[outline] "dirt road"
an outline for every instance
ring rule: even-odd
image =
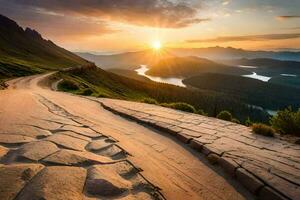
[[[32,140],[38,140],[46,138],[64,127],[71,126],[78,127],[79,130],[73,130],[75,133],[88,126],[94,130],[117,142],[117,146],[103,153],[104,156],[117,156],[113,159],[117,159],[119,149],[125,150],[128,154],[120,158],[130,161],[136,167],[142,169],[141,174],[148,181],[157,187],[161,189],[161,193],[166,199],[175,200],[186,200],[190,199],[199,200],[205,199],[210,200],[218,200],[223,199],[229,200],[252,199],[253,197],[236,182],[229,177],[223,174],[221,169],[215,168],[205,162],[207,161],[192,150],[182,145],[165,134],[152,129],[122,118],[102,108],[98,102],[82,97],[60,92],[53,91],[39,83],[42,80],[49,75],[39,75],[28,77],[20,78],[10,81],[8,89],[0,91],[0,136],[10,135],[6,142],[2,139],[0,143],[7,148],[15,148],[22,143],[12,141],[21,139],[15,138],[11,135],[22,135],[25,143]],[[80,127],[76,124],[85,124],[85,126]],[[6,162],[10,165],[9,159],[6,157]],[[69,148],[73,149],[73,145]]]

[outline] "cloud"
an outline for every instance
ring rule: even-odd
[[[300,38],[300,33],[291,33],[289,34],[274,34],[256,35],[238,36],[230,36],[220,37],[208,39],[191,40],[187,40],[187,42],[192,43],[213,43],[218,42],[222,43],[227,42],[246,41],[259,41],[278,40],[289,39]]]
[[[97,19],[91,19],[86,17],[72,16],[66,15],[52,11],[49,11],[41,8],[25,7],[21,5],[17,5],[9,1],[4,0],[0,0],[0,13],[14,20],[19,24],[24,27],[29,27],[35,29],[42,34],[46,38],[56,39],[75,40],[80,38],[83,39],[91,37],[97,37],[118,32],[121,30],[112,27],[105,21]]]
[[[300,15],[285,15],[281,16],[279,16],[275,17],[279,20],[283,20],[294,19],[300,18]]]
[[[169,0],[83,0],[44,0],[40,1],[34,0],[9,0],[16,5],[20,5],[26,7],[42,9],[46,11],[58,14],[62,14],[80,16],[100,18],[104,20],[110,20],[128,23],[143,26],[157,26],[173,28],[179,28],[189,26],[193,24],[202,22],[203,21],[207,21],[207,19],[201,19],[197,17],[198,11],[198,7],[195,7],[183,1],[176,1],[176,2]]]

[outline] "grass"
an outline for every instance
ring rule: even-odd
[[[257,134],[269,137],[274,137],[275,133],[275,130],[271,127],[267,125],[259,123],[255,123],[257,124],[253,124],[252,127],[253,132]]]
[[[271,118],[270,123],[275,130],[282,134],[287,134],[291,135],[300,136],[300,107],[297,111],[293,111],[291,107],[286,108],[286,109],[279,111],[278,112],[276,115]]]
[[[186,112],[193,113],[197,113],[195,108],[191,105],[186,103],[181,102],[178,102],[174,103],[164,103],[160,104],[161,106],[174,109]]]
[[[144,103],[158,105],[159,104],[155,99],[149,98],[144,98],[144,100],[143,98],[141,102]]]
[[[228,111],[221,111],[217,116],[218,119],[220,119],[228,121],[232,121],[233,118],[231,113]]]

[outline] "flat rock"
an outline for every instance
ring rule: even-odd
[[[18,149],[18,153],[16,154],[20,157],[23,157],[34,161],[38,161],[55,152],[59,150],[59,149],[54,143],[47,141],[36,141],[38,142],[33,142],[25,144]]]
[[[88,170],[88,174],[85,188],[87,193],[91,195],[96,195],[108,197],[113,197],[121,195],[123,193],[131,188],[131,182],[126,180],[122,178],[112,166],[108,165],[95,165]]]
[[[89,143],[86,148],[91,151],[98,151],[108,147],[112,145],[112,144],[105,141],[105,139],[100,139],[102,140],[95,140]]]
[[[122,153],[124,153],[124,151],[122,149],[115,145],[112,145],[107,148],[104,148],[104,149],[97,152],[98,156],[99,155],[110,157],[114,157]]]
[[[77,165],[87,163],[103,163],[101,164],[108,163],[114,163],[112,162],[114,161],[109,158],[94,154],[95,153],[77,151],[69,150],[65,150],[63,149],[43,159],[43,161],[50,163],[65,165]]]
[[[85,146],[89,143],[87,141],[80,139],[76,138],[66,135],[58,134],[56,134],[46,138],[46,140],[56,143],[56,144],[69,149],[77,150],[81,151],[85,150]]]
[[[4,165],[0,166],[0,199],[3,200],[10,200],[15,199],[16,196],[24,186],[27,183],[45,166],[38,164],[19,164],[17,165]]]
[[[27,184],[15,200],[42,200],[40,199],[49,200],[82,200],[83,196],[82,192],[84,187],[86,176],[86,170],[79,167],[54,166],[52,167],[46,167]]]
[[[90,142],[92,141],[91,138],[87,137],[71,131],[61,131],[56,133],[57,134],[67,135],[69,136],[80,139]]]
[[[85,136],[93,138],[102,136],[102,135],[94,131],[89,128],[80,127],[68,125],[65,126],[60,129],[63,130],[67,130],[75,132]]]
[[[30,137],[21,135],[7,134],[0,134],[0,143],[7,144],[21,144],[30,142],[35,141],[35,139]]]

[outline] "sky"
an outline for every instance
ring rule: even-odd
[[[163,47],[178,48],[196,48],[217,46],[241,48],[252,50],[267,50],[300,49],[300,0],[0,0],[0,13],[18,22],[21,26],[33,28],[42,34],[46,38],[72,51],[91,52],[118,52],[138,50],[148,48],[156,41],[160,41]]]

